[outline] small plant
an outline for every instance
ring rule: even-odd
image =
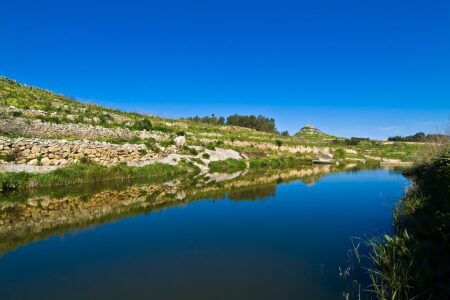
[[[107,114],[102,114],[98,116],[99,119],[101,124],[105,124],[113,121],[113,117],[112,119],[111,115]]]
[[[39,119],[44,122],[48,122],[57,124],[61,124],[61,119],[57,118],[59,117],[53,116],[44,116],[40,115],[36,117],[38,118],[36,119]]]
[[[205,162],[198,158],[191,158],[191,161],[196,162],[196,163],[201,165],[205,165]]]
[[[206,148],[210,150],[213,150],[214,151],[216,147],[215,148],[215,143],[211,142],[207,144],[206,143],[205,148]]]
[[[22,116],[22,112],[20,111],[13,111],[12,114],[13,117],[18,117]]]
[[[84,156],[85,157],[83,157],[79,159],[79,163],[82,164],[86,165],[94,163],[90,160],[90,159]]]
[[[153,152],[158,153],[160,152],[160,150],[156,144],[156,140],[154,138],[150,138],[144,141],[144,145],[150,150]]]
[[[135,130],[145,130],[149,131],[152,130],[152,125],[151,121],[147,118],[145,118],[140,120],[139,120],[134,123],[131,128]]]
[[[180,136],[185,136],[186,135],[185,131],[179,131],[175,133],[177,134],[175,135]]]
[[[19,150],[17,149],[12,149],[8,154],[4,155],[1,157],[0,158],[7,162],[12,162],[16,161],[19,156]]]
[[[202,156],[202,158],[206,159],[210,159],[210,155],[207,153],[203,153]]]
[[[275,143],[278,147],[281,147],[283,144],[284,143],[280,140],[276,140]]]
[[[160,144],[161,146],[166,147],[170,146],[175,145],[175,141],[173,140],[163,140],[165,141],[161,141]]]
[[[167,133],[173,132],[174,131],[170,128],[162,126],[154,126],[153,129],[155,131],[159,131]]]
[[[198,151],[194,148],[189,147],[185,145],[185,146],[182,147],[181,152],[181,153],[189,155],[198,155]]]
[[[139,153],[143,156],[147,155],[147,150],[143,149],[141,149],[140,148]]]

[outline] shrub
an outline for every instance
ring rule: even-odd
[[[207,144],[206,143],[205,148],[206,148],[210,150],[213,150],[214,151],[216,147],[215,144],[216,143],[211,142]]]
[[[182,147],[181,151],[183,154],[192,155],[198,155],[198,151],[194,148],[191,148],[187,146],[183,146],[183,149]]]
[[[48,122],[52,123],[61,124],[61,120],[58,117],[54,116],[44,116],[41,115],[37,116],[37,119],[39,119],[44,122]]]
[[[137,130],[145,130],[149,131],[152,130],[152,125],[151,121],[147,118],[145,118],[137,121],[133,124],[132,129]]]
[[[2,159],[7,162],[15,162],[19,155],[19,150],[17,149],[13,149],[7,154],[0,157],[0,159]]]
[[[20,111],[13,111],[12,114],[13,117],[18,117],[22,116],[22,112]]]
[[[160,145],[164,147],[169,147],[167,146],[175,145],[175,141],[173,140],[164,140],[160,142]]]
[[[104,124],[109,122],[113,121],[113,118],[108,114],[102,114],[98,116],[98,117],[100,121],[100,123]]]
[[[156,153],[159,153],[160,151],[160,150],[156,144],[156,140],[154,138],[150,138],[143,142],[145,146],[146,144],[147,149],[148,149]]]

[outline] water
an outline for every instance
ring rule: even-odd
[[[80,198],[87,207],[72,209],[80,220],[60,218],[58,214],[48,214],[46,222],[29,224],[30,217],[2,236],[0,266],[0,299],[294,299],[341,299],[345,284],[338,274],[338,268],[348,266],[347,250],[351,247],[351,237],[371,236],[391,231],[392,210],[408,181],[398,173],[382,170],[332,173],[325,175],[329,170],[315,172],[261,175],[238,174],[236,179],[212,181],[208,179],[185,186],[171,182],[161,192],[160,183],[152,188],[141,184],[113,191],[106,189]],[[3,208],[3,217],[23,213],[13,201],[9,209]],[[96,196],[100,204],[105,199],[116,197],[120,201],[107,207],[91,202]],[[57,207],[70,206],[70,202],[60,201]],[[37,207],[32,208],[42,214],[47,213]],[[34,215],[35,220],[45,218]]]

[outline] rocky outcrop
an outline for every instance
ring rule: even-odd
[[[32,139],[20,138],[20,139],[0,137],[0,158],[5,162],[20,164],[52,166],[65,165],[78,162],[80,159],[85,158],[98,163],[106,165],[121,162],[135,162],[149,160],[159,156],[152,152],[147,149],[145,145],[139,144],[125,144],[121,145],[103,142],[97,142],[85,140],[81,141],[55,140],[45,139]]]
[[[296,135],[322,135],[325,134],[318,129],[314,127],[310,124],[306,124],[303,128],[302,127]]]

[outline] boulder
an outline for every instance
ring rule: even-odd
[[[38,164],[38,160],[37,159],[33,159],[31,160],[26,164],[29,165],[37,165]]]
[[[182,147],[186,145],[186,140],[184,136],[177,136],[174,140],[175,143],[177,147]]]
[[[43,157],[41,161],[42,165],[47,166],[49,166],[51,164],[51,160],[47,157]]]

